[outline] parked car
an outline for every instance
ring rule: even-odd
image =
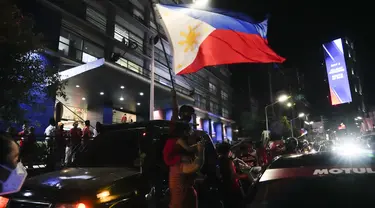
[[[8,207],[15,208],[36,207],[40,208],[47,207],[65,208],[76,207],[82,208],[89,207],[147,207],[151,206],[168,207],[169,200],[168,181],[168,169],[163,162],[162,151],[166,140],[170,136],[169,131],[170,121],[153,121],[145,122],[104,126],[101,134],[89,145],[88,150],[79,155],[73,167],[33,177],[27,180],[19,193],[6,196],[5,200],[9,199]],[[195,131],[197,138],[205,140],[206,148],[205,163],[201,171],[204,176],[201,183],[197,186],[201,204],[213,205],[212,199],[220,203],[217,192],[218,188],[213,186],[216,184],[216,163],[217,157],[215,148],[210,137],[205,132]],[[184,123],[178,123],[175,125],[189,125]]]

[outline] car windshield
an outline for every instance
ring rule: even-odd
[[[361,207],[368,206],[374,203],[375,190],[373,188],[375,185],[375,174],[365,174],[363,175],[357,174],[355,175],[341,175],[307,178],[299,178],[285,179],[262,182],[258,184],[256,189],[257,191],[251,207],[256,208],[302,207],[306,206],[313,207]]]
[[[77,165],[80,167],[120,167],[135,168],[139,168],[140,164],[140,150],[139,152],[140,138],[145,134],[143,129],[133,129],[129,130],[115,131],[102,134],[97,137],[89,148],[87,152],[78,160]]]

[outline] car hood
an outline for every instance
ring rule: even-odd
[[[33,177],[25,181],[24,187],[48,187],[58,189],[63,189],[67,190],[72,189],[76,189],[85,190],[93,188],[102,186],[124,178],[138,174],[139,172],[132,169],[120,168],[70,168],[48,173]]]
[[[132,181],[137,182],[140,172],[135,170],[123,168],[70,168],[39,175],[26,180],[20,192],[10,195],[11,198],[18,199],[44,201],[55,202],[80,200],[84,198],[90,198],[96,195],[99,190],[108,186],[109,186],[118,181]],[[134,188],[131,184],[130,189]]]

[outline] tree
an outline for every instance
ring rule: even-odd
[[[2,0],[0,3],[0,53],[1,60],[0,65],[0,87],[2,94],[0,98],[0,120],[4,122],[19,122],[24,120],[25,111],[22,106],[26,105],[31,106],[43,99],[57,95],[65,96],[64,91],[64,85],[57,73],[57,68],[45,65],[44,61],[40,58],[39,54],[43,54],[43,43],[41,34],[35,34],[33,30],[34,23],[32,16],[23,14],[17,7],[12,0]]]

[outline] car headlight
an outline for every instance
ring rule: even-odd
[[[361,154],[368,153],[372,153],[372,151],[363,148],[357,144],[349,143],[345,143],[347,144],[340,145],[333,148],[333,150],[341,155],[354,156]]]

